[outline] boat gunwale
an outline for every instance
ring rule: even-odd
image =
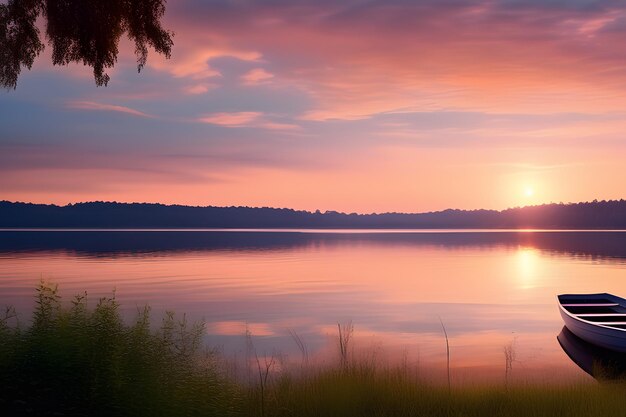
[[[560,310],[573,319],[582,323],[597,327],[614,330],[621,332],[626,332],[626,328],[620,328],[607,325],[598,324],[602,322],[595,322],[583,319],[572,313],[567,310],[564,306],[564,304],[570,304],[568,303],[562,303],[559,297],[563,296],[574,295],[572,294],[561,294],[557,296],[557,301]],[[601,293],[599,294],[580,294],[585,296],[596,295],[601,295],[613,297],[620,298],[611,294],[605,293]],[[626,306],[619,303],[615,303],[621,307],[626,308]]]

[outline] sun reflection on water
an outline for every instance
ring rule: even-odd
[[[529,289],[534,288],[537,284],[537,280],[539,259],[539,255],[536,249],[525,247],[518,250],[516,256],[516,269],[520,283],[519,288],[524,289]]]

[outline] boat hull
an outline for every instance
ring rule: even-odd
[[[575,335],[589,343],[614,351],[626,353],[626,329],[621,329],[604,326],[596,323],[580,319],[573,314],[567,311],[559,301],[559,311],[566,327]],[[621,308],[624,300],[620,298],[606,294],[600,296],[614,298],[616,303],[619,303]]]
[[[568,315],[561,310],[561,315],[566,327],[577,336],[590,343],[612,350],[626,353],[626,334],[622,331],[604,327],[600,327],[596,325],[583,322],[576,319]]]

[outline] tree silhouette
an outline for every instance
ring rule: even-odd
[[[38,17],[42,16],[46,21],[46,36],[52,48],[52,61],[54,65],[66,65],[72,62],[82,63],[92,67],[97,86],[107,85],[110,78],[104,70],[112,68],[117,60],[119,39],[125,32],[135,44],[135,51],[139,72],[145,66],[149,46],[169,59],[171,51],[173,33],[165,30],[160,21],[165,11],[166,0],[10,0],[5,4],[0,4],[0,86],[7,88],[16,88],[18,76],[23,67],[31,68],[35,58],[43,51],[44,47],[37,24]]]

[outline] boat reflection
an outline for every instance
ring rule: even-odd
[[[613,351],[596,346],[585,341],[576,336],[564,326],[557,337],[557,339],[561,347],[571,360],[583,370],[597,380],[607,380],[626,379],[626,354]]]

